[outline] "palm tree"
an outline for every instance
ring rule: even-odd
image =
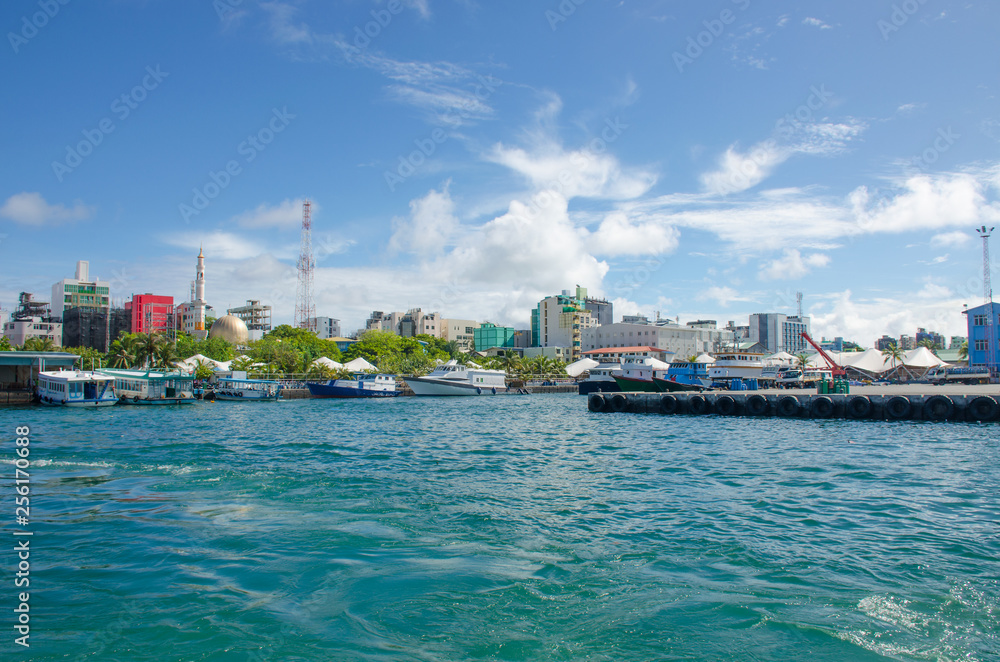
[[[520,364],[521,360],[517,353],[512,350],[506,350],[502,356],[498,357],[501,365],[506,372],[508,376],[513,376]]]
[[[160,346],[154,358],[156,365],[165,370],[171,370],[174,368],[173,363],[180,358],[177,353],[175,344],[169,341],[169,339],[163,336],[159,336],[159,342]]]
[[[446,351],[451,359],[456,359],[462,354],[461,347],[457,341],[452,340],[447,342],[444,346],[444,351]]]
[[[33,337],[26,340],[22,346],[21,351],[47,352],[55,350],[54,342],[51,338]]]
[[[698,358],[698,354],[694,354],[687,357],[686,362],[689,363],[696,363]]]
[[[134,335],[127,334],[112,342],[111,348],[109,354],[109,359],[110,363],[113,368],[129,368],[137,361],[137,348]]]
[[[959,350],[959,358],[963,360],[968,359],[968,341],[966,340],[960,345]]]
[[[148,369],[154,366],[156,362],[163,343],[158,335],[154,333],[140,333],[135,335],[135,348],[136,354],[135,359],[137,364],[141,364]]]
[[[804,371],[808,367],[809,361],[809,357],[806,353],[801,353],[795,356],[796,362],[796,366]]]
[[[882,354],[884,358],[884,361],[891,361],[891,369],[895,369],[898,363],[899,363],[903,360],[904,354],[895,343],[891,343],[882,350]]]
[[[332,378],[334,374],[334,370],[330,366],[320,363],[312,363],[309,367],[305,375],[306,379],[312,381],[326,381]]]

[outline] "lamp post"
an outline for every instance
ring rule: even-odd
[[[982,240],[983,246],[983,276],[984,302],[986,306],[986,314],[985,337],[986,342],[985,363],[992,377],[996,377],[997,368],[996,363],[996,348],[997,340],[995,336],[994,311],[992,296],[990,266],[989,245],[988,241],[994,228],[983,225],[976,230]]]

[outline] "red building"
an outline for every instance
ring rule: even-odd
[[[173,328],[174,314],[173,296],[161,296],[148,294],[134,295],[131,301],[125,303],[125,309],[131,311],[131,333],[169,332]]]

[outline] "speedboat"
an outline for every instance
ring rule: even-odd
[[[350,379],[339,379],[329,380],[326,384],[310,383],[306,384],[313,398],[356,398],[391,397],[399,395],[394,376],[385,374],[359,374]]]
[[[507,391],[505,371],[468,367],[460,365],[454,359],[439,366],[426,376],[409,378],[405,380],[416,396],[459,396],[494,395]]]
[[[39,371],[37,394],[42,404],[53,406],[84,407],[103,407],[117,404],[114,377],[93,372],[66,370],[68,371]]]

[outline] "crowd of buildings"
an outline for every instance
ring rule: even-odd
[[[759,313],[750,315],[746,326],[730,321],[722,328],[715,320],[697,320],[683,323],[678,319],[626,315],[615,323],[612,302],[589,296],[586,288],[578,287],[541,299],[531,311],[529,328],[519,328],[468,319],[446,318],[439,312],[424,312],[420,307],[401,312],[373,311],[361,330],[385,330],[406,337],[426,335],[455,343],[462,352],[476,351],[493,355],[511,350],[525,357],[542,356],[569,361],[610,352],[623,354],[641,347],[682,357],[751,347],[773,354],[783,352],[794,355],[811,350],[802,334],[811,334],[810,318],[801,314]],[[237,344],[259,339],[272,328],[271,307],[253,299],[238,307],[231,308],[209,328],[211,307],[206,300],[204,253],[200,250],[188,300],[176,304],[172,296],[148,293],[134,294],[120,306],[112,305],[110,283],[89,276],[89,263],[78,261],[74,278],[65,278],[52,285],[50,302],[38,300],[33,293],[21,293],[16,312],[0,317],[3,333],[15,347],[32,338],[50,339],[54,347],[89,347],[105,352],[121,333],[169,333],[183,331],[198,339],[219,336]],[[988,304],[967,310],[969,336],[952,336],[948,347],[942,335],[919,327],[914,336],[882,337],[874,345],[881,350],[894,345],[905,352],[928,340],[935,348],[955,353],[944,360],[956,360],[959,347],[967,346],[971,365],[996,364],[987,338],[996,338],[1000,321],[994,309],[991,317]],[[338,318],[318,317],[307,320],[305,325],[321,337],[344,343]],[[838,352],[861,347],[842,338],[821,341],[822,348]]]

